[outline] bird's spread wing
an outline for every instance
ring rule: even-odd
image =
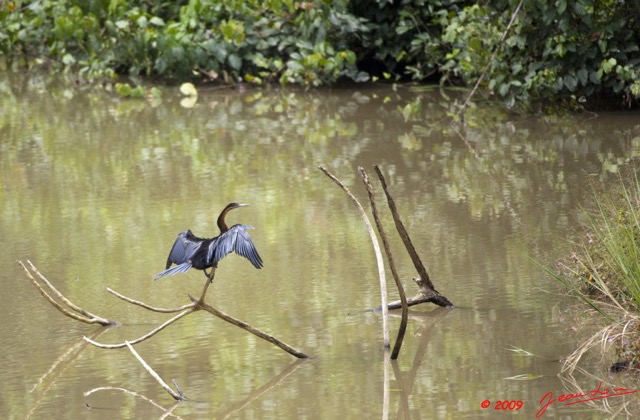
[[[153,279],[154,281],[159,279],[159,278],[185,272],[189,270],[192,266],[193,265],[189,262],[185,262],[169,269],[163,271],[155,275]]]
[[[255,267],[259,269],[263,267],[263,262],[256,249],[249,235],[246,231],[248,229],[253,229],[253,227],[246,225],[236,224],[220,235],[209,245],[208,256],[208,261],[211,261],[215,266],[222,259],[229,254],[233,252],[248,259]]]
[[[169,254],[165,268],[168,269],[173,264],[178,265],[189,261],[193,256],[201,244],[202,240],[194,235],[190,230],[185,230],[187,231],[180,232]]]
[[[154,280],[167,276],[185,272],[189,270],[192,266],[191,259],[202,243],[202,239],[195,236],[190,230],[185,230],[187,231],[180,232],[176,240],[173,245],[167,260],[165,270],[155,275]],[[172,264],[176,264],[176,267],[170,268]]]

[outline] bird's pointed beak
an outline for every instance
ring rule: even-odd
[[[238,202],[237,207],[243,207],[248,206],[251,204],[247,204],[239,203]]]

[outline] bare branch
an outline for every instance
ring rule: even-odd
[[[384,177],[379,167],[376,165],[374,168],[379,178],[384,191],[398,232],[409,254],[420,277],[421,281],[426,287],[423,292],[433,298],[433,302],[440,306],[454,306],[451,302],[437,291],[431,281],[426,269],[423,264],[400,218],[395,202],[390,194]]]
[[[210,280],[206,281],[203,287],[200,298],[199,297],[199,302],[204,302],[205,296],[208,288],[213,282],[215,276],[216,268],[217,267],[211,267],[211,271],[210,272],[207,276]]]
[[[165,328],[169,325],[183,317],[199,309],[192,306],[167,321],[148,333],[134,340],[129,340],[128,343],[136,344],[145,340],[153,336]],[[97,347],[109,349],[113,349],[122,348],[127,346],[127,340],[123,343],[115,344],[105,344],[99,343],[88,338],[89,337],[84,336],[83,339],[93,345]]]
[[[52,292],[61,299],[63,303],[73,310],[79,313],[79,315],[65,308],[51,297],[31,274],[29,270],[22,261],[18,261],[33,284],[44,298],[53,306],[66,316],[84,323],[91,324],[99,324],[105,326],[113,326],[119,323],[95,315],[85,310],[74,304],[69,300],[50,283],[35,267],[28,259],[27,261],[31,269]]]
[[[413,279],[419,287],[418,293],[414,296],[407,299],[407,306],[409,307],[423,303],[433,303],[441,307],[450,308],[454,306],[449,302],[447,298],[439,294],[436,294],[424,284],[420,278],[413,277]],[[402,303],[399,299],[388,303],[388,310],[402,309]],[[381,310],[381,306],[371,310],[371,312],[376,312]]]
[[[177,393],[163,381],[161,377],[148,365],[144,359],[140,356],[129,342],[125,340],[125,344],[142,365],[159,383],[175,400],[181,401],[186,399],[183,393],[178,389],[181,392]]]
[[[204,302],[197,300],[193,297],[189,296],[197,309],[202,309],[224,320],[249,332],[279,347],[290,354],[298,358],[308,358],[309,356],[266,333],[265,333],[245,322],[237,319],[211,306]]]
[[[160,308],[151,306],[145,303],[125,296],[108,287],[105,289],[110,293],[119,298],[127,302],[141,307],[151,311],[162,313],[173,313],[182,311],[191,307],[193,307],[193,304],[186,304],[180,307],[176,308]]]
[[[400,218],[395,202],[390,194],[384,177],[379,167],[376,165],[374,168],[379,178],[387,199],[397,230],[418,273],[429,288],[435,290],[426,269],[416,251],[405,227]]]
[[[129,344],[135,344],[152,337],[174,322],[193,312],[203,309],[251,332],[256,335],[269,341],[298,358],[307,358],[308,356],[271,336],[266,334],[243,322],[231,317],[204,303],[205,294],[215,275],[216,270],[212,269],[201,293],[200,301],[190,297],[194,302],[175,308],[162,308],[154,307],[143,302],[125,296],[107,287],[108,292],[125,301],[151,311],[165,313],[181,312],[148,333],[136,339],[116,344],[103,344],[86,337],[82,337],[86,342],[100,348],[113,349],[123,348]],[[30,280],[46,300],[65,315],[82,322],[89,323],[98,323],[104,325],[117,325],[115,323],[92,314],[72,303],[65,297],[29,262],[32,270],[66,305],[84,315],[79,315],[67,309],[55,300],[37,281],[22,261],[18,261],[25,271]]]
[[[375,223],[380,234],[389,265],[402,303],[402,316],[395,344],[391,356],[391,360],[397,360],[406,330],[408,315],[408,309],[406,297],[404,289],[397,271],[390,246],[378,213],[372,187],[367,174],[362,167],[357,167],[363,179],[369,198]]]
[[[355,204],[366,226],[370,236],[376,257],[380,282],[382,309],[383,327],[383,344],[385,349],[390,348],[389,328],[388,319],[386,277],[382,255],[378,241],[372,226],[364,210],[356,198],[345,185],[326,169],[323,167],[319,167],[330,179],[340,187]]]

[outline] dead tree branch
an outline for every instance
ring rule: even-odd
[[[308,358],[309,356],[283,342],[268,334],[267,334],[245,322],[237,319],[217,309],[206,303],[189,296],[194,304],[194,310],[202,309],[226,321],[247,331],[248,332],[273,344],[292,355],[298,358]]]
[[[33,284],[44,298],[53,306],[66,316],[84,323],[91,324],[99,324],[105,326],[111,326],[118,325],[118,323],[96,315],[91,313],[76,305],[69,300],[50,283],[48,279],[41,274],[31,262],[27,260],[31,270],[29,270],[22,261],[18,261]],[[58,303],[40,284],[33,276],[31,272],[35,274],[53,294],[59,298],[69,309],[65,308],[62,304]]]
[[[395,344],[391,356],[391,360],[397,360],[403,340],[406,331],[408,314],[408,309],[406,297],[404,289],[397,271],[390,246],[381,221],[378,212],[372,187],[367,174],[362,167],[357,167],[363,179],[369,198],[375,223],[380,234],[389,265],[400,297],[402,310],[402,316]]]
[[[151,306],[145,303],[125,296],[108,287],[105,289],[110,293],[119,298],[129,303],[139,306],[143,308],[154,312],[165,313],[173,313],[182,311],[189,308],[193,306],[192,304],[186,304],[180,307],[176,308],[160,308]]]
[[[109,292],[126,301],[156,312],[175,312],[175,309],[183,310],[180,313],[146,334],[134,340],[128,340],[122,343],[112,344],[107,344],[99,343],[88,338],[84,337],[86,341],[98,347],[108,349],[116,349],[125,347],[131,344],[136,344],[149,338],[158,333],[171,324],[193,312],[203,310],[245,330],[273,344],[294,356],[298,358],[308,358],[309,356],[274,337],[256,328],[245,322],[235,318],[207,304],[203,300],[210,281],[211,280],[207,280],[199,300],[189,295],[191,303],[178,308],[172,309],[158,308],[125,296],[110,289]]]
[[[398,232],[406,248],[417,271],[420,276],[421,282],[425,287],[420,290],[428,299],[426,300],[434,303],[439,306],[448,307],[454,306],[449,300],[438,292],[431,281],[426,269],[423,264],[400,218],[395,202],[390,194],[384,177],[379,167],[376,165],[374,168],[379,178],[385,194]]]
[[[82,337],[85,341],[97,347],[108,349],[114,349],[126,347],[143,341],[154,336],[168,326],[191,313],[202,309],[248,331],[257,336],[270,342],[298,358],[307,358],[308,356],[302,352],[242,321],[236,319],[212,307],[204,302],[206,292],[214,277],[216,270],[212,270],[198,300],[189,296],[192,302],[177,308],[158,308],[128,297],[107,287],[107,291],[120,299],[148,310],[163,313],[179,313],[173,317],[141,337],[116,344],[106,344],[100,343],[88,337]],[[101,325],[111,326],[119,324],[93,314],[74,304],[55,288],[36,268],[31,262],[27,260],[30,269],[21,261],[17,262],[22,266],[30,280],[46,300],[66,316],[85,323],[97,323]],[[54,299],[40,284],[32,274],[32,272],[66,305],[68,309]]]
[[[380,282],[382,307],[383,329],[383,344],[385,349],[390,348],[389,327],[388,323],[387,296],[386,279],[383,260],[378,241],[372,226],[363,208],[360,204],[355,196],[351,193],[347,187],[324,167],[319,167],[328,177],[342,189],[353,202],[361,215],[369,233],[376,257]]]
[[[163,381],[161,377],[156,373],[136,351],[129,342],[125,341],[126,346],[128,347],[131,352],[142,365],[174,399],[180,401],[186,400],[185,396],[180,389],[176,385],[177,393]]]
[[[92,340],[85,336],[83,338],[84,340],[97,347],[108,349],[114,349],[123,348],[130,344],[136,344],[145,340],[153,336],[171,324],[175,322],[181,318],[197,310],[192,306],[165,322],[148,333],[134,340],[129,340],[122,343],[116,344],[103,344]]]
[[[423,303],[433,302],[433,294],[431,290],[422,282],[420,278],[414,277],[412,279],[417,285],[419,289],[418,293],[412,297],[407,298],[407,306],[409,307]],[[399,299],[395,301],[389,302],[388,307],[389,311],[390,310],[402,309],[402,303]],[[375,312],[382,310],[378,307],[370,311]],[[438,305],[442,306],[446,307],[446,305]]]

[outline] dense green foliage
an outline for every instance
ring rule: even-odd
[[[310,86],[333,83],[341,79],[364,81],[386,78],[472,85],[480,79],[485,92],[510,102],[563,97],[581,102],[592,96],[611,96],[630,105],[640,94],[640,3],[636,1],[598,0],[505,0],[493,2],[480,2],[453,0],[417,0],[360,2],[345,0],[294,1],[290,0],[167,1],[81,0],[0,1],[0,52],[9,63],[55,65],[73,69],[88,77],[130,74],[179,78],[223,79],[230,81],[295,83]]]

